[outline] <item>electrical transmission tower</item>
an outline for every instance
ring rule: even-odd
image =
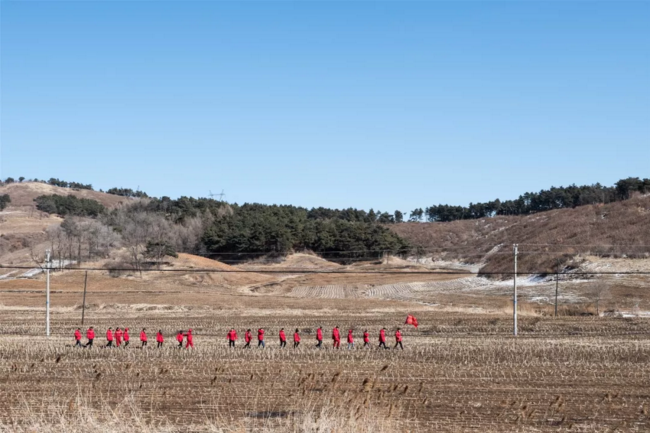
[[[219,201],[223,201],[223,196],[225,196],[224,190],[222,189],[221,193],[217,194],[213,194],[210,189],[209,192],[211,193],[208,195],[212,198],[216,197],[214,196],[219,196]]]

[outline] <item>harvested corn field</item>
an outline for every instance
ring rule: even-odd
[[[91,321],[98,330],[118,325],[139,329],[161,330],[170,338],[179,329],[194,328],[196,350],[176,349],[176,342],[167,341],[162,349],[130,347],[102,349],[103,336],[93,349],[72,348],[72,332],[78,321],[63,314],[53,322],[53,338],[37,337],[42,323],[24,318],[25,312],[6,312],[1,316],[0,359],[0,419],[5,430],[30,431],[35,420],[55,427],[62,422],[77,422],[81,410],[110,422],[112,410],[124,411],[150,430],[181,431],[250,430],[301,431],[307,420],[319,419],[339,422],[343,431],[363,431],[369,425],[376,431],[563,431],[646,431],[650,426],[650,321],[635,319],[563,317],[557,318],[522,317],[520,338],[509,337],[511,322],[503,316],[444,313],[420,313],[420,328],[404,330],[405,350],[377,350],[378,329],[386,325],[389,336],[403,320],[402,314],[325,315],[321,316],[215,314],[193,315],[132,312],[118,319],[96,312]],[[225,335],[229,329],[266,328],[267,349],[227,348]],[[334,325],[353,330],[358,340],[354,350],[333,350],[327,338]],[[275,337],[280,328],[300,329],[303,343],[298,349],[280,349]],[[315,331],[322,325],[326,335],[325,349],[315,349]],[[370,332],[372,348],[362,348],[361,335],[365,329]],[[28,408],[32,416],[27,419],[20,416]]]

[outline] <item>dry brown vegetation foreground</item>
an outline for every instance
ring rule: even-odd
[[[326,316],[281,314],[247,315],[209,312],[165,314],[134,312],[116,317],[114,312],[93,313],[88,321],[99,329],[96,346],[103,344],[103,331],[109,326],[128,326],[134,338],[142,326],[151,332],[161,328],[169,338],[165,348],[139,350],[135,341],[127,349],[73,349],[71,335],[78,322],[78,312],[57,315],[53,323],[53,335],[49,340],[42,336],[42,313],[5,309],[0,315],[0,430],[13,431],[264,431],[386,431],[648,431],[650,427],[650,321],[642,319],[521,317],[522,335],[516,339],[509,336],[511,322],[507,316],[420,312],[420,328],[405,330],[405,351],[375,349],[378,330],[385,325],[392,331],[405,320],[401,313],[352,314],[334,312]],[[328,330],[335,325],[354,328],[357,335],[356,350],[313,349],[315,329],[321,325]],[[261,326],[267,328],[267,350],[226,347],[225,335],[230,326],[241,330]],[[280,328],[302,330],[302,347],[280,350],[275,337]],[[178,350],[170,339],[176,329],[194,329],[196,351]],[[372,333],[373,350],[362,350],[359,337],[365,328]]]
[[[610,254],[615,256],[650,257],[650,195],[633,197],[629,200],[602,205],[590,205],[569,209],[554,210],[526,216],[501,216],[476,220],[468,220],[443,223],[412,223],[394,224],[387,226],[414,245],[433,252],[435,257],[450,260],[460,259],[470,263],[485,263],[482,272],[512,272],[511,244],[551,244],[559,247],[537,246],[520,247],[519,271],[535,273],[555,272],[558,257],[564,264],[577,254]],[[626,245],[618,248],[590,247],[570,247],[574,245]],[[529,251],[541,252],[546,254],[525,254]],[[497,245],[504,245],[501,249],[493,249]]]

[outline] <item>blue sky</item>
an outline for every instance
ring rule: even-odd
[[[408,211],[438,203],[456,204],[517,197],[521,193],[559,185],[609,183],[628,176],[650,177],[650,3],[617,1],[391,2],[298,1],[294,2],[1,1],[1,176],[53,177],[93,184],[97,188],[138,187],[152,195],[202,196],[225,189],[229,201]]]

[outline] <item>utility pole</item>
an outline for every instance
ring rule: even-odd
[[[518,248],[518,244],[513,244],[514,264],[514,281],[513,304],[513,335],[517,337],[517,277],[517,262]]]
[[[556,268],[556,277],[555,298],[555,304],[554,317],[557,317],[558,311],[558,301],[559,281],[559,259],[557,259]]]
[[[46,250],[46,336],[49,337],[50,335],[50,254],[50,250]]]
[[[86,291],[88,275],[88,271],[85,271],[84,288],[83,296],[82,309],[81,325],[83,326],[84,325],[85,307],[86,295]]]

